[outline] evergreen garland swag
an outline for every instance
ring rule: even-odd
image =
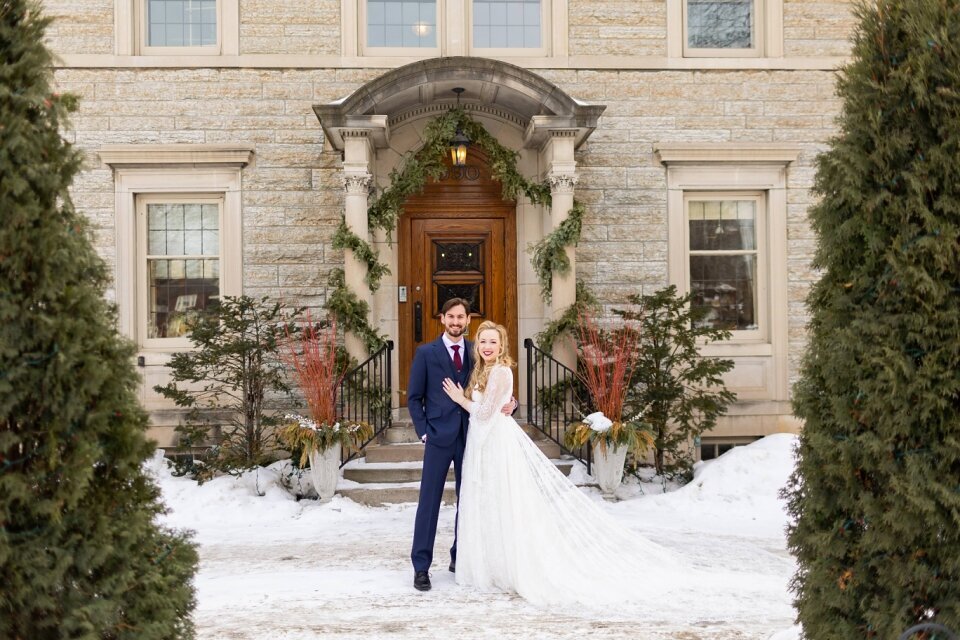
[[[549,182],[533,183],[516,170],[517,152],[503,146],[481,124],[470,117],[462,107],[453,109],[431,121],[425,129],[425,143],[421,149],[408,157],[403,165],[390,173],[390,185],[368,208],[369,230],[382,229],[389,240],[403,210],[403,204],[408,197],[421,192],[429,179],[439,179],[447,169],[444,163],[450,140],[459,128],[489,157],[493,177],[501,183],[503,199],[512,200],[524,196],[534,205],[550,206],[552,201]],[[584,206],[575,199],[567,219],[550,234],[531,248],[532,262],[541,287],[541,295],[548,303],[551,299],[552,273],[565,274],[571,267],[565,249],[579,242],[584,212]],[[336,289],[326,307],[336,313],[347,329],[359,335],[369,347],[382,345],[383,339],[367,321],[366,308],[346,287],[341,273],[332,276],[330,283]],[[366,280],[371,291],[376,291],[383,276],[390,273],[389,268],[379,261],[379,255],[366,240],[359,237],[342,222],[333,238],[333,248],[352,250],[357,258],[366,263],[368,270]]]
[[[369,306],[345,285],[344,271],[340,269],[333,269],[329,275],[328,284],[333,290],[326,302],[325,307],[338,321],[344,329],[359,337],[363,342],[368,353],[374,353],[386,343],[386,336],[380,334],[368,323]]]

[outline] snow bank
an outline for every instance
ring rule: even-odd
[[[787,522],[785,506],[779,495],[793,470],[796,436],[792,434],[773,434],[746,446],[736,447],[714,460],[698,464],[695,468],[693,481],[678,489],[657,495],[648,494],[661,492],[658,485],[635,484],[624,489],[632,498],[615,505],[615,509],[643,529],[651,528],[708,531],[718,534],[782,538]]]
[[[694,499],[707,500],[717,499],[728,502],[759,499],[765,501],[777,499],[777,492],[785,485],[794,465],[793,449],[796,442],[796,436],[792,434],[773,434],[745,446],[735,447],[716,459],[698,464],[692,482],[680,489],[679,494],[686,495],[693,494]]]

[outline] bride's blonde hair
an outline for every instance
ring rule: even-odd
[[[492,321],[487,320],[481,323],[476,332],[476,337],[473,344],[473,353],[474,365],[467,389],[477,388],[481,391],[485,390],[490,371],[495,365],[501,365],[513,368],[515,364],[509,354],[509,343],[505,327]],[[479,350],[479,341],[481,333],[487,330],[496,330],[499,336],[501,350],[495,361],[488,365],[484,360]]]

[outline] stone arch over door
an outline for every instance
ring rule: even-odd
[[[329,145],[341,151],[346,223],[359,237],[371,239],[392,272],[375,295],[365,285],[366,266],[346,250],[344,260],[346,285],[371,307],[371,324],[396,341],[399,335],[403,283],[398,281],[399,267],[395,228],[389,241],[385,235],[370,236],[366,213],[372,191],[389,187],[389,173],[423,145],[422,131],[428,122],[458,103],[453,88],[464,88],[459,104],[505,146],[519,152],[518,169],[530,179],[549,180],[553,191],[553,207],[539,208],[522,201],[516,204],[517,254],[518,339],[528,338],[575,300],[575,258],[572,247],[568,252],[573,269],[563,277],[554,275],[552,305],[543,305],[525,248],[565,220],[569,211],[577,178],[574,151],[592,133],[605,106],[580,103],[554,84],[526,69],[486,58],[452,57],[425,60],[396,68],[362,86],[341,101],[313,106]],[[347,347],[357,356],[365,355],[358,340],[348,338]],[[394,389],[398,387],[398,367],[394,367]],[[556,354],[567,360],[571,354]]]

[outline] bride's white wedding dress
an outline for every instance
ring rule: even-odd
[[[484,394],[473,390],[459,504],[458,542],[456,583],[485,590],[514,591],[530,602],[543,605],[579,603],[584,605],[609,606],[612,602],[639,601],[662,595],[670,582],[674,587],[684,566],[670,552],[622,526],[562,474],[533,443],[513,418],[499,411],[510,399],[514,380],[510,368],[498,365],[491,371]]]

